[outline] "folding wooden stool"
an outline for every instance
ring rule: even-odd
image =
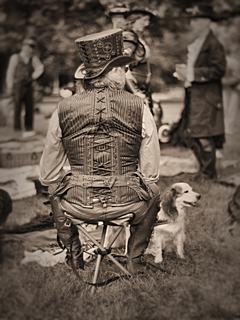
[[[122,265],[121,265],[111,253],[112,247],[114,243],[120,234],[123,229],[128,225],[129,221],[133,216],[132,214],[127,214],[122,216],[118,219],[108,221],[100,220],[96,220],[84,221],[74,218],[66,213],[65,214],[71,221],[75,225],[76,225],[80,233],[81,233],[97,247],[96,252],[97,256],[95,268],[91,284],[92,286],[91,291],[92,295],[95,292],[99,273],[102,260],[106,257],[115,264],[118,269],[126,276],[130,277],[131,273]],[[101,235],[100,242],[90,234],[90,232],[85,229],[83,225],[87,223],[88,224],[97,224],[102,226],[102,230]],[[106,242],[107,228],[110,226],[114,226],[119,228],[115,231],[108,243]]]

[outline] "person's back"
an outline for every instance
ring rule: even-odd
[[[74,200],[74,195],[78,189],[81,189],[77,201],[85,205],[91,205],[97,196],[101,196],[101,201],[109,203],[123,203],[139,200],[138,193],[127,186],[128,180],[132,179],[132,187],[136,189],[141,185],[137,181],[137,177],[133,175],[137,170],[139,163],[138,155],[142,139],[142,131],[143,103],[141,99],[133,95],[122,90],[110,90],[106,88],[104,89],[96,89],[75,95],[62,101],[58,108],[59,121],[62,132],[62,139],[63,145],[68,155],[68,159],[71,167],[72,177],[72,181],[78,181],[78,185],[69,190],[67,196],[69,201]],[[96,179],[98,179],[99,188],[102,187],[98,194],[93,186]],[[109,190],[109,185],[113,181],[110,177],[114,178],[114,186]],[[122,175],[130,175],[126,179]],[[103,176],[101,180],[95,176]],[[95,100],[95,105],[90,103]]]
[[[158,182],[160,154],[156,127],[152,116],[142,99],[123,90],[125,85],[125,65],[132,61],[131,57],[123,55],[122,33],[120,29],[114,29],[77,39],[76,43],[83,59],[84,91],[61,101],[50,121],[46,144],[40,164],[41,182],[50,187],[52,209],[58,231],[58,235],[68,250],[68,257],[77,268],[83,267],[81,246],[77,229],[67,223],[64,212],[82,221],[101,220],[108,221],[126,214],[133,213],[133,218],[131,222],[131,234],[128,245],[130,262],[129,267],[133,271],[132,259],[138,263],[148,243],[158,209],[157,205],[159,194]],[[67,159],[72,169],[63,182],[60,175]],[[54,183],[59,184],[54,190]],[[102,54],[107,51],[109,56]]]

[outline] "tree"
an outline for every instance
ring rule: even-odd
[[[21,45],[22,39],[27,35],[36,35],[38,42],[38,48],[40,56],[46,67],[46,71],[45,76],[50,79],[60,73],[65,73],[72,75],[74,71],[81,62],[75,48],[74,40],[79,37],[86,34],[103,30],[111,27],[110,22],[106,15],[106,8],[115,1],[110,0],[10,0],[0,0],[0,46],[1,66],[1,88],[7,63],[7,58],[10,54],[19,50]],[[158,16],[153,25],[146,34],[146,40],[150,45],[152,49],[152,53],[151,60],[154,65],[154,79],[155,89],[164,82],[173,82],[172,71],[173,73],[175,63],[182,59],[186,45],[186,39],[187,23],[182,19],[178,19],[182,14],[185,8],[201,1],[194,1],[186,0],[182,1],[172,0],[141,0],[141,7],[148,7],[156,12]],[[208,0],[213,3],[214,7],[217,11],[226,13],[239,11],[239,0]],[[125,0],[132,6],[139,6],[139,1],[129,0]],[[231,25],[231,20],[226,20],[225,26]]]

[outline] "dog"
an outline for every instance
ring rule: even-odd
[[[148,247],[145,254],[150,254],[154,256],[154,263],[161,263],[163,260],[163,255],[162,253],[164,249],[169,249],[173,245],[176,249],[177,255],[182,259],[184,259],[184,243],[186,238],[185,231],[185,221],[186,207],[195,207],[202,196],[198,193],[193,191],[191,186],[188,184],[183,182],[179,182],[174,184],[162,195],[160,205],[160,210],[158,213],[156,226],[155,224],[154,228],[153,233]]]

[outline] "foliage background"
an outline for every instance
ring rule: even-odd
[[[80,62],[80,60],[75,49],[74,41],[77,37],[104,29],[111,28],[111,24],[106,14],[108,6],[116,2],[111,0],[0,0],[0,88],[2,92],[7,63],[10,54],[19,50],[23,39],[25,35],[33,35],[37,36],[39,54],[45,65],[45,73],[40,82],[43,86],[60,74],[71,76]],[[182,19],[172,19],[180,16],[185,8],[204,1],[195,1],[185,0],[181,1],[173,0],[140,0],[142,1],[126,0],[124,2],[134,6],[151,9],[158,13],[159,18],[155,20],[145,35],[147,42],[150,46],[152,51],[151,61],[153,65],[153,86],[155,91],[161,91],[166,83],[175,83],[172,74],[176,62],[183,62],[187,40],[187,22]],[[229,47],[233,43],[240,42],[238,30],[240,25],[238,17],[220,21],[215,28],[225,46]],[[216,12],[223,14],[227,12],[240,12],[240,0],[209,0],[213,5]]]

